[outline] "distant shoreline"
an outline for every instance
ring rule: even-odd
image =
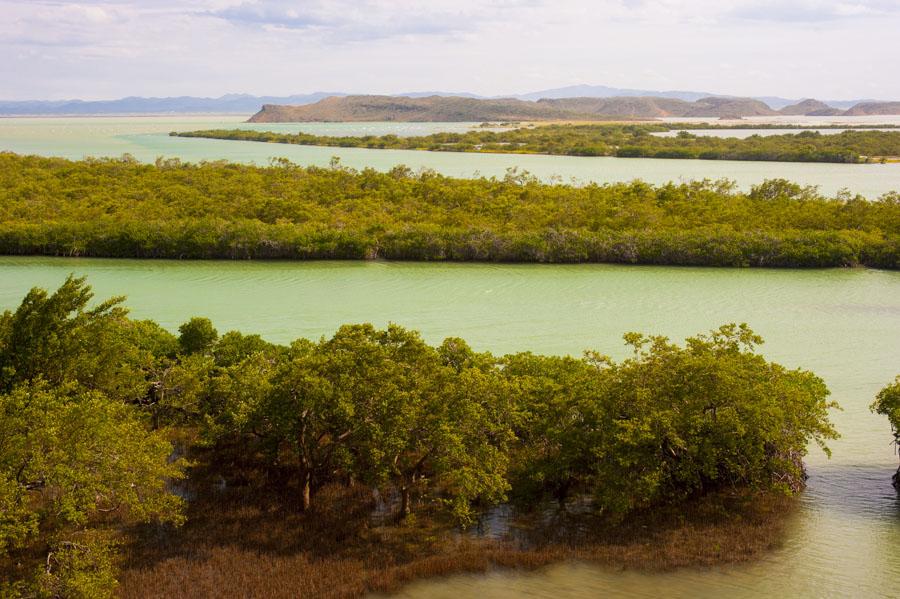
[[[524,154],[593,157],[652,158],[818,163],[885,163],[900,155],[900,132],[889,126],[890,131],[864,130],[842,127],[839,133],[823,135],[807,127],[787,128],[796,133],[738,138],[733,137],[693,135],[690,130],[721,129],[713,124],[655,123],[626,123],[569,125],[549,124],[538,127],[511,127],[493,131],[483,124],[464,133],[436,133],[418,136],[376,135],[339,136],[238,129],[217,129],[169,133],[172,137],[195,138],[326,147],[473,153]],[[664,137],[655,134],[675,131],[676,136]]]
[[[56,119],[101,118],[115,118],[119,117],[140,118],[178,117],[209,116],[248,117],[251,113],[244,112],[202,112],[166,113],[163,112],[159,113],[107,113],[85,114],[0,114],[0,119],[38,119]]]

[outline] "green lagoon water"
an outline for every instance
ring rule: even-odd
[[[399,597],[432,599],[542,597],[847,597],[897,596],[900,579],[900,504],[889,480],[896,463],[887,422],[867,411],[876,392],[900,372],[900,272],[853,269],[805,270],[719,269],[590,265],[503,265],[355,262],[190,262],[0,257],[0,310],[15,307],[31,286],[54,288],[70,273],[87,274],[99,298],[125,293],[134,317],[154,319],[172,330],[193,315],[210,316],[220,331],[239,329],[279,342],[330,334],[342,323],[367,321],[382,326],[392,321],[419,330],[433,344],[450,335],[465,337],[477,349],[502,353],[522,350],[576,355],[588,347],[621,358],[626,352],[620,336],[627,331],[657,332],[678,339],[730,322],[746,322],[767,340],[762,349],[769,358],[790,366],[810,369],[823,377],[843,410],[832,415],[844,438],[832,444],[833,458],[828,460],[815,448],[808,458],[810,481],[799,512],[792,520],[785,546],[752,565],[711,569],[685,569],[659,574],[614,571],[583,564],[562,564],[532,573],[500,572],[419,582],[407,587]]]
[[[314,123],[246,124],[246,116],[164,116],[146,117],[0,118],[0,150],[80,159],[86,156],[118,156],[128,153],[143,161],[153,161],[159,156],[180,158],[191,161],[224,159],[266,165],[272,157],[285,157],[302,165],[325,165],[336,155],[345,165],[356,168],[372,167],[383,171],[402,163],[413,168],[429,168],[450,176],[469,177],[474,175],[503,176],[508,168],[518,167],[546,180],[557,178],[565,182],[615,182],[639,179],[658,184],[674,181],[727,178],[734,180],[743,190],[768,178],[784,178],[806,185],[817,185],[827,195],[846,189],[873,199],[884,193],[900,189],[900,164],[812,164],[773,162],[719,161],[487,154],[319,147],[220,140],[169,137],[168,132],[216,128],[241,128],[285,132],[303,131],[323,135],[424,135],[440,131],[465,131],[476,123]],[[898,117],[879,117],[880,123],[900,123]]]
[[[663,333],[677,340],[728,322],[747,322],[768,341],[762,350],[771,359],[822,375],[844,410],[833,415],[843,438],[834,443],[831,461],[814,449],[807,460],[811,477],[784,546],[753,565],[655,574],[619,572],[582,564],[563,564],[532,573],[501,572],[413,583],[398,596],[407,598],[448,599],[477,595],[482,599],[530,597],[847,597],[900,596],[900,504],[889,480],[896,463],[887,422],[867,410],[877,391],[900,373],[900,273],[859,269],[793,271],[587,265],[493,265],[361,262],[183,262],[0,257],[0,310],[15,307],[31,286],[56,287],[68,273],[87,274],[99,298],[126,293],[134,317],[153,318],[171,330],[195,314],[211,317],[220,331],[239,329],[279,342],[330,334],[341,324],[350,322],[397,323],[420,330],[432,344],[450,335],[466,338],[476,349],[500,353],[524,350],[574,355],[589,347],[619,358],[624,357],[623,332]],[[744,189],[767,178],[782,177],[832,193],[844,188],[871,198],[900,188],[900,165],[851,165],[464,154],[309,147],[168,137],[168,131],[234,127],[340,135],[375,134],[419,135],[471,127],[465,123],[372,123],[242,124],[243,116],[134,117],[0,119],[0,151],[68,157],[131,155],[148,162],[162,155],[192,161],[224,159],[262,164],[280,155],[301,164],[326,165],[335,154],[349,167],[386,169],[401,163],[457,176],[500,175],[515,165],[545,179],[610,182],[639,178],[652,182],[727,177]]]

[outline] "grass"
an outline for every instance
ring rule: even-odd
[[[279,473],[269,473],[268,483],[261,486],[235,462],[227,472],[235,473],[223,491],[213,476],[194,471],[187,525],[180,529],[145,527],[131,532],[118,593],[125,598],[249,597],[312,597],[331,599],[359,597],[369,592],[391,592],[414,580],[503,568],[532,569],[563,560],[583,560],[618,568],[662,570],[686,566],[705,566],[751,560],[778,546],[795,502],[783,496],[752,496],[728,493],[638,515],[623,524],[612,524],[599,517],[562,511],[520,514],[513,519],[513,532],[497,539],[461,533],[425,509],[404,525],[374,525],[371,518],[376,503],[370,490],[362,486],[334,485],[318,490],[310,513],[296,511],[295,490],[283,482]]]

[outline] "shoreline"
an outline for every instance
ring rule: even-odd
[[[639,514],[618,525],[605,524],[589,515],[555,513],[547,522],[566,523],[573,532],[536,523],[526,515],[517,519],[531,541],[479,537],[477,533],[462,532],[433,514],[424,512],[404,525],[371,525],[372,496],[368,488],[333,485],[322,489],[324,506],[307,514],[296,513],[285,495],[260,499],[239,488],[224,495],[210,491],[192,501],[184,529],[167,533],[147,530],[133,532],[123,565],[118,596],[128,599],[142,597],[241,596],[257,592],[269,597],[315,596],[324,599],[353,599],[370,594],[392,594],[413,582],[435,581],[448,576],[503,571],[531,571],[566,562],[582,562],[620,570],[659,572],[750,563],[783,546],[786,526],[797,513],[799,498],[769,494],[740,498],[736,495],[703,498]]]
[[[571,125],[550,123],[539,127],[523,126],[492,131],[483,124],[464,133],[438,133],[400,138],[395,135],[361,136],[316,135],[302,132],[289,133],[244,129],[222,129],[170,132],[170,137],[250,142],[301,146],[461,153],[582,157],[656,158],[714,161],[809,163],[824,164],[859,164],[878,163],[894,156],[900,146],[900,135],[893,127],[882,130],[845,128],[838,133],[826,135],[802,127],[785,129],[777,135],[743,137],[695,136],[689,131],[720,129],[713,126],[653,122],[628,124],[618,123]],[[679,131],[676,137],[663,137],[652,134]]]

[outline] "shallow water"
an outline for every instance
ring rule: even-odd
[[[823,378],[844,410],[832,416],[844,438],[832,444],[832,460],[813,448],[807,460],[811,477],[784,546],[754,565],[653,574],[614,571],[583,564],[563,564],[532,573],[497,572],[484,576],[460,576],[416,583],[403,590],[401,597],[439,599],[477,595],[483,599],[522,597],[759,597],[895,596],[900,574],[900,504],[889,480],[896,465],[887,422],[867,411],[876,392],[900,373],[900,273],[860,269],[797,270],[721,269],[593,265],[501,265],[359,262],[188,262],[31,258],[0,258],[0,309],[13,308],[31,286],[56,287],[68,273],[87,274],[100,299],[125,292],[134,317],[155,319],[171,330],[193,315],[210,316],[220,331],[236,328],[279,342],[331,334],[341,323],[369,321],[381,326],[391,321],[420,330],[432,344],[450,335],[465,337],[476,349],[500,353],[524,350],[574,355],[589,347],[621,359],[626,353],[620,336],[627,331],[657,332],[678,339],[730,322],[746,322],[767,340],[762,352],[787,366],[811,369]]]
[[[168,132],[216,128],[243,128],[284,132],[302,131],[328,135],[363,135],[372,134],[423,135],[439,131],[465,131],[475,123],[310,123],[246,124],[243,116],[166,116],[160,117],[5,118],[0,118],[0,150],[78,159],[88,156],[118,156],[128,153],[143,161],[152,161],[159,157],[178,157],[188,161],[228,159],[232,161],[265,164],[273,157],[284,157],[303,165],[327,165],[333,156],[338,156],[347,167],[387,170],[401,163],[414,168],[429,168],[450,176],[469,177],[476,175],[503,176],[509,168],[518,167],[546,180],[581,183],[591,182],[606,183],[639,179],[658,184],[674,181],[729,178],[745,190],[768,178],[785,178],[804,185],[816,185],[829,196],[844,188],[873,199],[887,192],[900,190],[900,164],[817,164],[774,162],[719,161],[461,153],[302,146],[269,143],[170,137]]]

